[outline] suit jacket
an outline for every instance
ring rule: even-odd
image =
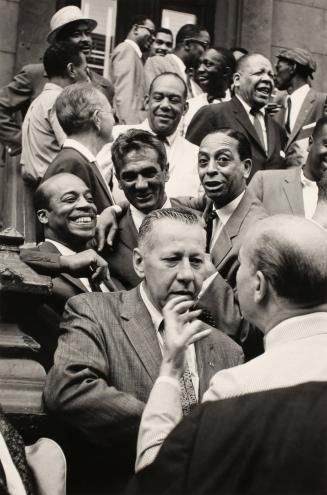
[[[48,168],[41,182],[43,182],[54,175],[62,172],[71,173],[81,178],[87,185],[91,191],[99,214],[107,207],[112,204],[108,189],[100,172],[95,164],[91,164],[84,156],[75,149],[66,147],[68,148],[62,148],[52,163]]]
[[[114,106],[119,123],[124,124],[136,124],[142,122],[145,117],[144,107],[145,85],[144,68],[142,60],[138,55],[133,47],[128,42],[124,41],[117,46],[113,51],[111,58],[111,73],[115,90]]]
[[[316,123],[319,118],[323,117],[326,105],[327,94],[317,92],[311,88],[303,101],[303,102],[293,128],[291,133],[288,137],[285,148],[286,153],[289,151],[293,143],[304,138],[307,141],[313,130]],[[274,117],[277,122],[284,128],[285,126],[286,110],[285,106]]]
[[[251,145],[253,165],[251,173],[251,177],[257,170],[268,169],[278,169],[285,168],[284,158],[281,152],[284,148],[286,141],[286,133],[267,113],[265,118],[268,146],[268,155],[262,145],[254,127],[251,122],[242,104],[235,95],[230,101],[204,106],[194,116],[190,123],[186,134],[186,138],[193,143],[199,145],[204,137],[209,133],[223,128],[228,127],[241,132],[249,139]]]
[[[107,294],[85,294],[71,298],[68,302],[61,327],[63,334],[60,338],[55,357],[55,363],[48,376],[45,388],[45,399],[49,410],[59,415],[86,435],[93,444],[106,446],[131,440],[135,449],[135,437],[143,408],[158,374],[162,358],[158,342],[151,318],[140,296],[139,286],[131,290]],[[202,396],[215,372],[223,368],[233,366],[241,362],[242,356],[240,348],[221,332],[214,330],[210,336],[195,343],[200,383],[199,397]]]
[[[182,420],[165,441],[155,461],[149,466],[137,474],[126,493],[130,495],[158,495],[251,494],[257,495],[302,494],[321,494],[326,492],[327,473],[325,459],[326,442],[327,428],[326,416],[327,386],[326,382],[311,382],[292,387],[267,391],[206,403],[196,408],[192,414]]]
[[[304,210],[303,193],[300,174],[302,170],[298,167],[294,167],[286,170],[259,171],[254,175],[247,189],[253,194],[262,202],[265,208],[270,215],[281,214],[291,214],[304,216]]]
[[[30,64],[23,67],[21,71],[17,74],[9,84],[0,89],[0,140],[2,144],[10,146],[12,150],[11,153],[15,155],[21,153],[21,127],[14,117],[15,112],[20,111],[24,117],[31,102],[42,92],[44,85],[48,80],[45,74],[43,64]],[[94,71],[90,71],[91,81],[99,85],[110,102],[112,103],[114,90],[111,82],[101,76]]]
[[[155,77],[165,72],[170,72],[177,73],[185,81],[185,72],[183,73],[175,58],[172,54],[168,54],[164,57],[157,55],[148,58],[145,64],[145,71],[146,87],[147,91],[148,91],[152,81]],[[195,94],[190,93],[189,88],[187,98],[191,98],[196,95],[202,93],[201,88],[192,80],[193,89],[194,87],[197,93]]]

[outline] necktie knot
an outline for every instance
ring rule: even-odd
[[[216,210],[213,209],[207,216],[206,221],[206,252],[210,253],[210,245],[212,236],[213,228],[213,223],[215,219],[219,220],[219,218]]]
[[[157,134],[156,136],[158,140],[159,140],[164,144],[169,145],[169,144],[168,140],[166,136],[164,136]]]

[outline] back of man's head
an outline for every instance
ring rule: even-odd
[[[56,101],[56,113],[60,124],[67,136],[83,133],[96,130],[94,119],[96,113],[109,104],[101,90],[90,83],[79,83],[69,86],[64,89],[58,97]]]
[[[311,221],[301,217],[286,215],[275,215],[259,222],[253,227],[248,232],[241,250],[248,260],[254,272],[261,272],[277,298],[281,303],[279,310],[282,311],[282,306],[303,309],[309,309],[327,303],[327,233],[318,225]]]
[[[43,61],[45,71],[47,75],[50,79],[54,77],[67,77],[67,68],[69,64],[71,64],[76,67],[79,67],[83,61],[81,51],[77,45],[67,41],[62,41],[49,45],[44,54]]]
[[[202,30],[198,25],[190,24],[186,24],[180,28],[176,35],[176,47],[182,45],[184,41],[190,39],[199,37]]]

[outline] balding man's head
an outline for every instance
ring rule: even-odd
[[[285,308],[291,308],[295,311],[312,310],[316,307],[327,302],[327,233],[313,222],[300,217],[284,215],[277,215],[260,221],[248,231],[240,251],[240,267],[237,279],[240,302],[243,311],[251,321],[261,303],[267,304],[267,299],[277,299],[280,313]],[[262,292],[259,289],[260,283]]]
[[[69,173],[61,173],[51,177],[42,183],[38,188],[35,194],[35,208],[39,221],[43,224],[45,237],[62,243],[74,250],[84,249],[87,241],[94,237],[96,224],[96,209],[91,192],[87,185],[77,176]]]

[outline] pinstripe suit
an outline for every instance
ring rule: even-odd
[[[162,357],[157,339],[150,316],[142,300],[138,288],[130,290],[107,294],[83,294],[72,298],[68,301],[61,328],[64,334],[60,337],[54,365],[48,376],[45,389],[46,404],[51,411],[58,414],[85,434],[94,443],[107,446],[115,440],[121,441],[131,439],[135,442],[137,430],[142,412],[154,382],[158,375]],[[241,363],[242,353],[239,347],[221,332],[215,329],[212,334],[195,345],[200,383],[199,392],[200,399],[208,386],[210,379],[217,371]]]

